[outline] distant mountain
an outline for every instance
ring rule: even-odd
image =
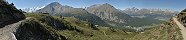
[[[148,18],[142,18],[132,17],[124,12],[120,11],[122,10],[117,9],[113,6],[107,3],[103,4],[99,4],[93,5],[89,7],[86,8],[86,9],[88,12],[98,16],[99,17],[106,21],[108,24],[121,27],[130,26],[135,27],[139,27],[148,25],[157,24],[161,23],[162,21],[154,19]],[[139,9],[135,8],[134,7],[135,10],[134,11]]]
[[[59,3],[57,2],[53,2],[51,3],[48,5],[47,5],[43,8],[36,11],[38,13],[42,12],[45,13],[50,13],[54,14],[59,13],[64,13],[62,11],[67,8],[67,9],[71,9],[73,7],[67,6],[63,6]]]
[[[49,13],[51,13],[51,15],[61,15],[67,17],[73,17],[88,21],[91,21],[89,22],[96,24],[101,25],[105,24],[104,25],[108,23],[111,24],[110,23],[115,25],[117,23],[127,23],[131,18],[130,16],[124,13],[123,13],[117,9],[115,8],[111,5],[107,3],[105,4],[99,4],[91,6],[86,9],[80,8],[75,8],[68,6],[64,6],[56,2],[54,2],[48,5],[42,9],[37,10],[36,12],[39,13],[46,13],[44,12]],[[106,21],[107,23],[105,23]],[[97,11],[94,11],[95,10]]]
[[[43,8],[36,11],[38,13],[50,13],[51,15],[55,15],[67,17],[73,17],[86,21],[90,21],[88,22],[92,23],[96,25],[100,25],[104,26],[107,25],[108,26],[107,22],[106,24],[105,21],[102,20],[102,19],[95,15],[88,13],[85,9],[81,8],[75,8],[68,6],[64,6],[58,3],[59,2],[54,2],[48,5]]]
[[[127,23],[127,21],[129,21],[131,17],[128,15],[119,11],[119,10],[115,8],[111,5],[107,3],[103,4],[99,4],[93,5],[87,8],[86,10],[89,12],[98,16],[104,20],[112,21],[120,23]]]
[[[165,10],[161,9],[149,9],[145,8],[139,9],[135,7],[131,7],[133,8],[128,8],[124,10],[123,11],[123,12],[128,14],[129,15],[133,17],[140,17],[141,18],[146,17],[150,17],[155,19],[164,20],[168,20],[169,19],[176,14],[180,12],[168,9],[163,9]]]
[[[21,9],[22,11],[29,12],[35,12],[35,11],[43,8],[45,6],[41,7],[37,7],[29,8],[25,8]]]

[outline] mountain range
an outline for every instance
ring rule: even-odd
[[[81,20],[88,21],[96,25],[99,25],[104,26],[109,25],[107,23],[97,16],[92,14],[88,13],[89,12],[82,8],[75,8],[68,6],[64,6],[56,2],[54,2],[50,4],[43,8],[36,11],[36,13],[50,13],[52,15],[62,16],[69,17],[73,17],[77,18]]]
[[[155,19],[146,18],[142,18],[130,17],[132,16],[128,13],[126,13],[130,11],[125,12],[127,11],[122,11],[117,9],[113,6],[107,3],[103,4],[96,4],[86,8],[74,8],[70,6],[64,5],[66,6],[59,4],[61,3],[56,2],[52,2],[54,3],[51,3],[43,8],[36,11],[36,13],[48,13],[52,15],[55,15],[67,17],[73,17],[86,21],[88,21],[96,25],[101,25],[101,26],[105,25],[120,26],[118,27],[127,26],[143,26],[147,25],[156,24],[160,22],[161,22],[161,20]],[[145,22],[145,21],[149,21],[150,22]],[[146,23],[141,23],[144,22]]]
[[[32,8],[26,8],[20,9],[23,11],[28,12],[32,13],[30,12],[35,12],[35,11],[40,9],[44,7],[34,7]]]
[[[184,31],[178,24],[177,20],[172,20],[172,19],[166,22],[162,23],[160,24],[162,25],[157,25],[150,27],[151,26],[147,26],[151,28],[141,28],[145,30],[141,31],[138,31],[137,27],[129,27],[132,25],[137,25],[137,26],[141,25],[145,25],[157,22],[159,22],[160,21],[153,18],[148,18],[146,17],[142,18],[130,17],[130,15],[126,14],[120,10],[115,9],[114,7],[107,3],[105,4],[97,4],[86,9],[82,8],[75,8],[68,6],[64,6],[67,8],[63,8],[65,7],[56,2],[52,3],[41,9],[31,13],[24,13],[16,8],[13,3],[9,4],[5,1],[4,0],[0,0],[0,22],[0,26],[3,25],[5,26],[1,27],[0,28],[0,40],[183,40],[185,37],[182,36]],[[186,9],[182,11],[182,12],[175,16],[181,23],[180,24],[184,27],[182,24],[186,23],[185,20],[186,16],[185,12]],[[124,27],[113,28],[116,26],[111,25],[113,23],[114,24],[120,25],[124,25],[127,26],[126,27]],[[130,28],[137,29],[135,30],[127,29],[125,28]],[[125,16],[127,17],[129,18],[125,18]],[[117,22],[119,21],[123,21],[121,22]],[[110,25],[113,27],[109,27]],[[125,21],[122,20],[127,20]],[[179,30],[181,29],[182,31]]]

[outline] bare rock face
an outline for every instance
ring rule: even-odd
[[[15,7],[13,3],[9,4],[9,3],[3,0],[0,0],[0,27],[4,27],[6,25],[14,23],[20,21],[20,20],[25,19],[25,15],[23,14],[21,10],[19,10]]]

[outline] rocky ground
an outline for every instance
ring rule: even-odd
[[[8,25],[4,26],[6,27],[0,28],[0,40],[17,40],[14,34],[15,31],[16,33],[16,31],[19,26],[20,25],[22,25],[20,24],[26,20],[23,20],[19,21],[19,22]],[[26,19],[30,19],[28,18],[30,17],[26,18]]]

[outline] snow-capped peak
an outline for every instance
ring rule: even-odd
[[[38,7],[26,8],[21,9],[26,12],[35,12],[37,10],[44,8],[46,6],[41,6],[43,7]]]

